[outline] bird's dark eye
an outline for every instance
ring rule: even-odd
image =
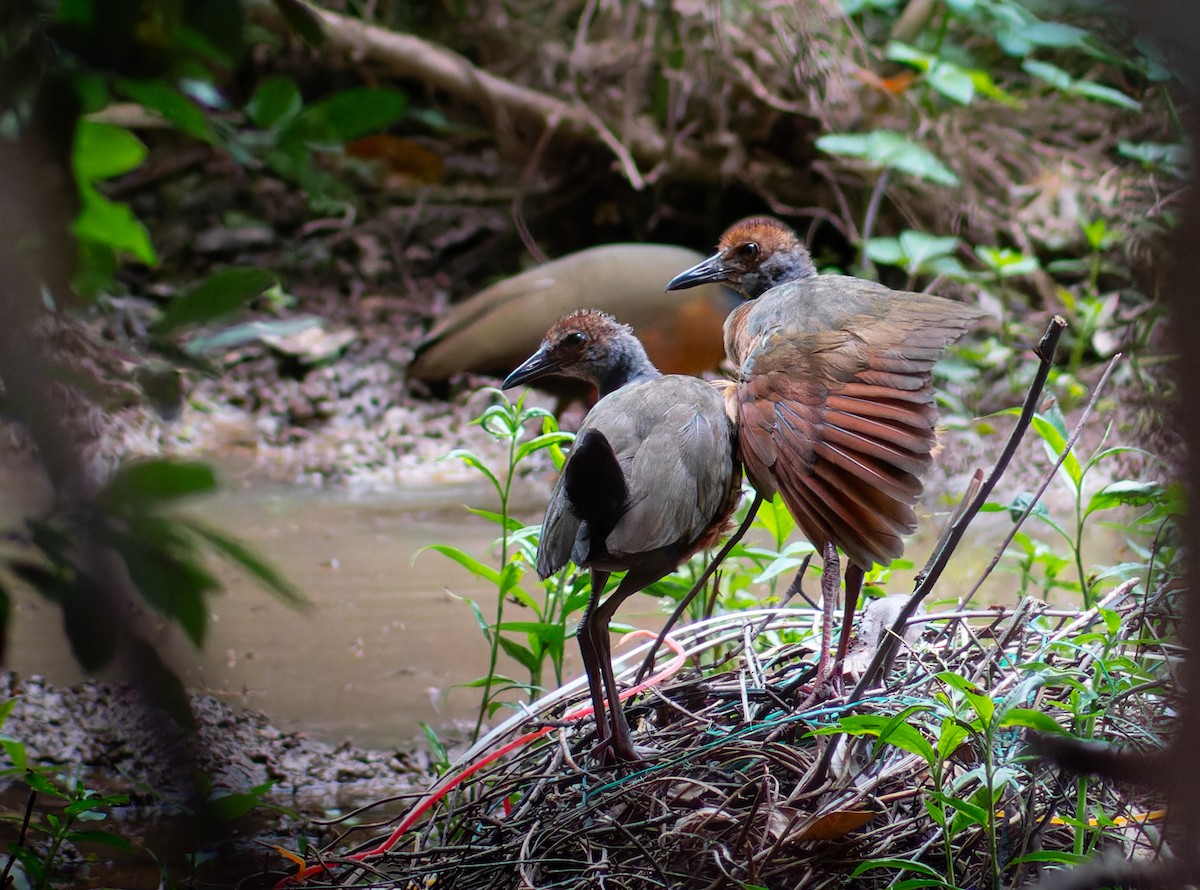
[[[739,258],[750,260],[755,259],[759,253],[759,247],[757,243],[753,242],[746,242],[738,246],[736,253]]]
[[[584,333],[578,331],[574,331],[569,333],[564,337],[562,342],[566,345],[579,345],[585,342],[588,339]]]

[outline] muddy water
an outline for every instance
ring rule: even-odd
[[[465,597],[475,598],[489,617],[496,601],[491,588],[439,553],[420,550],[431,543],[451,543],[482,559],[492,552],[497,526],[468,514],[461,505],[486,503],[484,490],[466,487],[363,497],[257,484],[239,487],[191,507],[192,512],[250,544],[302,588],[312,605],[298,612],[285,607],[232,568],[215,564],[227,592],[210,599],[211,621],[206,646],[199,652],[164,624],[160,637],[188,684],[229,701],[260,709],[282,728],[304,730],[334,743],[350,737],[359,745],[383,747],[419,734],[421,721],[435,726],[475,717],[479,690],[452,688],[487,673],[488,649]],[[30,593],[17,596],[7,665],[22,674],[39,673],[66,684],[81,678],[61,630],[58,610]],[[655,601],[645,598],[622,609],[622,620],[651,627],[662,620]],[[575,645],[567,643],[566,678],[581,670]],[[499,669],[515,678],[529,675],[505,659]],[[523,517],[534,522],[540,509],[526,496]],[[509,605],[506,620],[529,620],[529,613]],[[12,499],[2,513],[13,515]]]
[[[265,712],[276,724],[335,742],[350,738],[360,745],[384,747],[417,736],[421,721],[437,726],[474,717],[479,691],[454,687],[485,674],[488,650],[464,597],[476,598],[490,618],[496,601],[490,588],[438,553],[419,550],[433,543],[452,543],[481,558],[491,553],[497,527],[468,514],[461,505],[486,503],[483,488],[436,488],[370,497],[235,482],[230,490],[191,508],[205,519],[244,540],[285,572],[308,596],[312,605],[299,612],[285,607],[234,570],[218,565],[227,592],[211,599],[211,621],[207,645],[198,653],[174,629],[162,626],[160,638],[190,686]],[[30,594],[18,595],[7,663],[20,673],[42,673],[58,683],[80,678],[66,645],[57,610]],[[980,515],[937,589],[961,597],[978,576],[1009,524],[1005,516]],[[664,620],[658,602],[643,596],[622,606],[621,621],[656,629]],[[910,541],[907,554],[919,566],[928,557],[941,517],[924,519],[922,534]],[[997,573],[980,594],[977,603],[1010,601],[1017,582],[1011,574]],[[914,570],[896,570],[887,586],[890,592],[910,592]],[[571,678],[580,672],[577,648],[568,642],[565,675]],[[10,477],[0,488],[11,495],[0,503],[0,519],[14,516]],[[534,522],[541,511],[532,496],[523,498],[522,517]],[[523,620],[531,616],[510,605],[506,620]],[[506,661],[500,671],[521,678],[522,669]]]

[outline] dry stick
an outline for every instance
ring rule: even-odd
[[[1056,474],[1072,451],[1106,384],[1122,354],[1117,352],[1111,359],[1097,384],[1091,397],[1083,410],[1076,426],[1057,459],[1004,540],[1000,545],[983,573],[961,604],[964,607],[969,604],[986,579],[996,567],[1015,535],[1040,501],[1042,496]]]
[[[665,136],[649,125],[636,127],[621,143],[594,111],[581,102],[570,103],[507,80],[473,64],[466,57],[443,46],[316,7],[309,7],[326,39],[328,48],[346,53],[357,61],[376,62],[394,77],[416,79],[430,87],[444,91],[488,113],[546,126],[557,116],[561,133],[569,138],[603,144],[615,155],[620,169],[636,189],[645,186],[637,165],[650,166],[669,158],[675,170],[685,174],[702,174],[708,165],[698,153],[677,143],[669,144]],[[254,0],[248,5],[255,18],[276,32],[291,36],[291,26],[268,0]]]
[[[874,683],[884,663],[889,662],[904,631],[907,622],[921,602],[932,589],[969,524],[984,504],[1006,469],[1035,413],[1062,333],[1066,326],[1065,318],[1055,315],[1034,352],[1040,360],[1040,365],[1029,390],[1020,415],[1005,447],[991,472],[965,510],[960,510],[943,538],[942,544],[931,564],[885,636],[858,683],[846,699],[846,707],[857,702]],[[825,749],[821,761],[806,787],[813,788],[823,782],[836,746],[830,743]]]
[[[724,560],[749,529],[763,500],[763,496],[756,491],[746,517],[736,531],[728,540],[694,585],[680,602],[653,643],[635,678],[635,684],[640,683],[642,679],[653,666],[658,650],[669,632],[679,619],[684,611]]]

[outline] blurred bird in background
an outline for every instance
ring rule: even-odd
[[[694,374],[716,369],[723,357],[721,329],[727,315],[739,301],[736,294],[721,285],[705,285],[690,293],[664,292],[661,284],[679,269],[700,259],[702,254],[680,247],[658,244],[610,244],[573,253],[497,283],[458,304],[432,328],[419,347],[407,373],[410,380],[437,383],[464,371],[504,376],[538,347],[541,334],[563,314],[586,307],[612,313],[631,326],[655,366],[667,373]],[[573,399],[586,398],[588,385],[577,379],[556,378],[548,383],[538,382],[560,396],[560,408]]]

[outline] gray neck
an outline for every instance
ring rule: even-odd
[[[616,338],[611,344],[611,349],[605,366],[598,375],[595,381],[601,398],[627,385],[642,382],[662,376],[661,372],[652,364],[639,340],[631,335]]]

